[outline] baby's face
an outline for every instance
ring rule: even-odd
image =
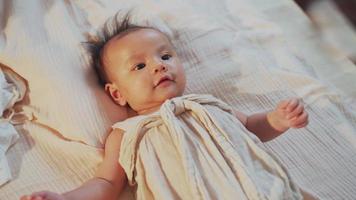
[[[102,57],[108,77],[112,81],[105,88],[116,102],[121,105],[129,104],[131,108],[139,114],[144,114],[154,111],[159,108],[164,101],[171,98],[182,95],[184,90],[186,81],[183,67],[172,45],[166,35],[154,29],[144,28],[129,33],[119,38],[113,38],[105,46]]]

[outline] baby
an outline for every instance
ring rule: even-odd
[[[91,50],[96,71],[102,84],[115,103],[132,111],[130,116],[127,120],[115,124],[105,143],[105,156],[93,179],[88,181],[78,188],[63,194],[59,194],[47,191],[38,192],[21,197],[21,200],[66,200],[75,199],[80,200],[101,199],[105,200],[118,199],[120,193],[127,183],[135,187],[136,199],[293,199],[312,198],[298,189],[280,164],[256,144],[259,140],[263,142],[268,141],[284,133],[290,128],[302,128],[308,124],[308,115],[301,102],[296,98],[281,101],[274,110],[247,116],[239,111],[234,111],[225,103],[209,95],[183,94],[186,83],[184,69],[168,36],[155,28],[138,26],[130,24],[128,15],[120,22],[115,18],[105,24],[115,21],[117,24],[111,34],[106,30],[101,41],[91,42]]]

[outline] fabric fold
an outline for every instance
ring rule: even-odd
[[[6,157],[6,153],[9,148],[18,140],[19,136],[13,125],[14,124],[24,123],[24,120],[19,121],[20,118],[15,119],[16,112],[13,108],[13,106],[24,98],[26,91],[26,84],[24,80],[20,78],[17,74],[7,67],[0,64],[0,114],[1,112],[0,121],[0,183],[0,187],[12,179],[11,171]]]
[[[119,161],[125,170],[130,184],[136,187],[137,199],[251,199],[259,200],[264,199],[268,200],[285,199],[302,199],[300,192],[280,163],[258,146],[248,131],[232,113],[232,109],[225,103],[209,95],[200,95],[192,94],[168,100],[163,104],[158,112],[145,116],[138,116],[115,124],[113,128],[120,128],[125,131],[121,148]]]

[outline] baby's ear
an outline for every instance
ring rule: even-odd
[[[105,91],[109,93],[112,99],[113,99],[115,103],[121,105],[121,106],[125,106],[127,103],[126,99],[122,96],[116,84],[114,83],[108,83],[106,84],[105,85]]]

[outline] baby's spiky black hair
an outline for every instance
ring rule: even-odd
[[[88,37],[88,41],[84,43],[86,48],[88,51],[92,60],[92,65],[95,70],[96,74],[97,74],[100,85],[105,86],[105,84],[110,82],[107,75],[102,57],[102,52],[106,44],[113,38],[117,36],[122,36],[130,32],[138,29],[147,28],[153,28],[151,27],[141,26],[130,23],[130,11],[124,17],[120,17],[119,12],[105,22],[101,31],[96,36],[92,36]]]

